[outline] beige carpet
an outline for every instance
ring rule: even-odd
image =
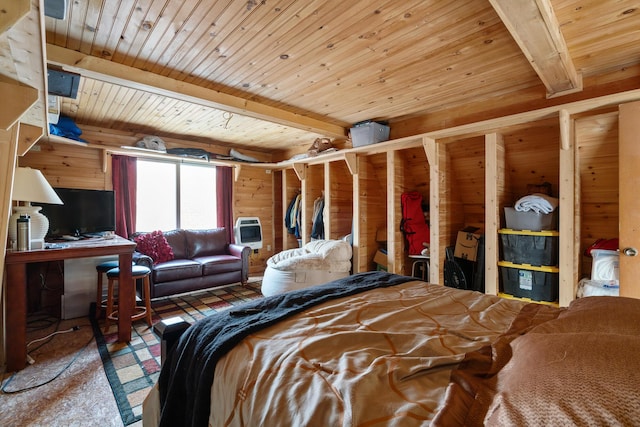
[[[45,427],[98,426],[102,427],[123,426],[121,415],[105,372],[89,317],[61,321],[44,314],[29,315],[27,340],[29,353],[35,362],[21,371],[2,375],[2,385],[0,395],[0,427],[40,426]],[[234,304],[236,300],[241,303],[243,299],[252,299],[259,293],[261,277],[249,278],[249,285],[238,292],[234,285],[213,290],[218,297],[208,305],[199,303],[195,305],[191,295],[157,300],[152,303],[155,320],[180,314],[186,321],[193,321]],[[147,326],[142,321],[135,324],[137,334],[148,334]],[[120,343],[112,343],[113,350],[125,345]],[[143,422],[137,421],[128,426],[140,427]],[[146,395],[131,404],[140,405]],[[49,339],[42,339],[57,331],[64,332],[55,334]],[[117,370],[122,362],[114,362]],[[174,300],[179,300],[176,309]],[[135,411],[141,410],[139,406],[133,411],[140,415]]]
[[[48,342],[37,342],[29,346],[29,350],[42,346],[30,354],[36,362],[14,375],[3,374],[3,392],[0,396],[0,425],[5,426],[109,426],[122,426],[123,424],[109,384],[107,380],[89,321],[85,318],[62,321],[57,329],[62,331],[78,326],[79,330],[56,335]],[[28,333],[27,341],[44,337],[56,330],[55,323],[43,329]],[[36,385],[51,381],[41,386]]]

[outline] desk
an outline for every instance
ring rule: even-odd
[[[120,299],[118,327],[118,340],[122,342],[129,342],[131,338],[131,316],[135,302],[135,291],[131,274],[132,254],[137,244],[121,237],[117,236],[112,239],[95,238],[64,243],[64,248],[54,249],[41,249],[26,251],[18,251],[8,250],[5,257],[6,271],[6,303],[5,308],[6,318],[5,331],[7,371],[16,371],[25,368],[27,355],[26,340],[27,300],[27,263],[56,261],[74,258],[91,257],[109,255],[118,255],[121,268],[119,284]]]

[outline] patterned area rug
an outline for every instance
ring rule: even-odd
[[[129,343],[117,343],[117,325],[111,325],[108,331],[104,334],[104,321],[97,322],[93,321],[94,332],[106,374],[114,394],[124,425],[128,426],[142,419],[142,404],[150,389],[156,383],[160,370],[160,339],[144,321],[138,321],[133,324],[132,338]],[[161,299],[152,302],[153,315],[152,320],[154,324],[163,319],[178,316],[191,323],[219,311],[262,297],[260,291],[261,279],[250,279],[246,286],[234,285],[223,288],[199,292]]]

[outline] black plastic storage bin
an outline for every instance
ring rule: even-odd
[[[521,298],[527,298],[536,301],[554,302],[558,300],[559,286],[559,270],[555,267],[533,267],[525,265],[519,265],[501,261],[499,263],[501,271],[502,283],[503,292],[510,295]]]
[[[515,232],[512,230],[504,229],[499,231],[501,239],[503,255],[502,259],[509,262],[517,264],[528,264],[536,266],[556,266],[558,263],[558,245],[559,233],[555,231],[547,231],[535,232],[529,231]]]

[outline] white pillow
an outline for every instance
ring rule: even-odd
[[[348,242],[340,240],[315,240],[306,244],[304,248],[306,251],[320,255],[322,258],[339,261],[346,261],[351,259],[352,255],[352,249]]]

